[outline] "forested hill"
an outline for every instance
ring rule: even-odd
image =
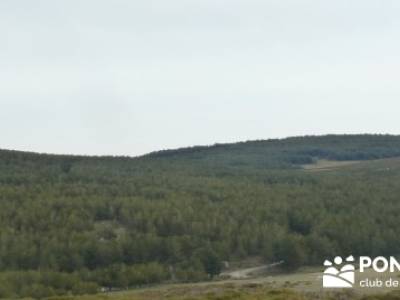
[[[0,298],[32,297],[37,298],[65,294],[96,293],[100,288],[121,289],[162,282],[207,280],[221,272],[221,261],[240,260],[250,256],[261,256],[266,263],[284,260],[286,268],[293,269],[305,265],[320,265],[325,258],[335,255],[396,255],[400,253],[400,201],[400,160],[394,157],[400,156],[400,136],[378,135],[331,135],[316,137],[303,137],[189,148],[157,152],[140,157],[94,157],[39,154],[4,150],[0,152]],[[365,160],[356,167],[339,169],[333,172],[305,172],[300,166],[323,158],[333,160]],[[393,157],[385,160],[367,160]]]
[[[311,163],[317,159],[342,160],[365,160],[400,156],[400,136],[386,135],[328,135],[324,136],[310,136],[242,142],[230,144],[218,144],[211,146],[201,146],[185,148],[174,150],[167,150],[150,153],[144,157],[155,158],[172,159],[176,161],[194,162],[198,162],[204,165],[209,164],[223,166],[250,166],[262,168],[279,168],[292,167],[297,165]]]
[[[152,166],[157,168],[157,163],[164,168],[170,161],[172,165],[180,162],[190,165],[195,162],[199,167],[210,166],[240,167],[247,166],[258,168],[283,168],[294,167],[304,164],[311,163],[318,159],[339,160],[364,160],[395,157],[400,156],[400,136],[390,135],[335,135],[291,137],[292,138],[249,141],[227,144],[217,144],[210,146],[197,146],[172,150],[164,150],[150,153],[140,157],[81,156],[40,154],[29,152],[0,150],[0,164],[15,167],[23,165],[47,166],[58,165],[65,171],[75,163],[89,164],[101,168],[103,164],[106,167],[124,168],[128,165]]]

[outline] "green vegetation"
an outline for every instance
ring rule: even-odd
[[[146,291],[123,292],[105,295],[86,296],[66,297],[64,296],[51,298],[54,300],[163,300],[167,299],[172,300],[334,300],[338,299],[343,300],[400,300],[400,294],[397,292],[390,292],[385,294],[371,295],[360,295],[349,290],[345,291],[314,293],[316,292],[298,292],[289,288],[276,289],[258,284],[247,284],[239,286],[232,284],[215,286],[211,285],[204,287],[198,286],[176,287],[165,289],[150,289]]]
[[[63,156],[43,155],[13,151],[0,151],[0,297],[29,297],[40,298],[57,295],[94,293],[101,288],[108,290],[135,287],[169,281],[187,282],[211,279],[221,271],[221,262],[257,255],[263,256],[266,262],[285,261],[285,267],[291,271],[302,265],[320,264],[327,257],[334,255],[391,255],[400,253],[399,224],[400,164],[397,159],[374,161],[339,168],[329,172],[306,172],[300,166],[322,159],[335,160],[369,160],[400,156],[400,136],[357,135],[343,136],[306,137],[191,148],[153,153],[140,158]]]

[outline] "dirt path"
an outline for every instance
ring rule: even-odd
[[[255,267],[242,269],[231,271],[226,271],[221,273],[220,276],[223,277],[227,277],[233,279],[244,279],[253,277],[264,273],[272,268],[277,266],[283,263],[281,260],[280,262],[276,262],[271,264],[264,265]]]

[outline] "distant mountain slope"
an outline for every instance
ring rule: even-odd
[[[211,146],[201,146],[154,152],[143,157],[151,158],[179,160],[195,162],[196,161],[204,164],[232,166],[239,166],[248,165],[261,168],[276,168],[291,167],[303,164],[311,163],[316,159],[343,160],[365,160],[400,156],[400,136],[386,135],[335,135],[295,137],[283,139],[277,139],[252,141],[229,144],[218,144]]]
[[[340,160],[364,160],[395,157],[400,155],[400,135],[375,135],[365,134],[363,135],[341,135],[307,136],[293,137],[281,139],[260,140],[223,144],[217,144],[210,146],[198,146],[153,152],[139,157],[101,156],[57,155],[8,150],[0,150],[0,162],[27,163],[45,163],[56,164],[62,162],[75,162],[96,163],[103,162],[107,164],[123,165],[135,162],[147,162],[171,159],[174,163],[178,161],[187,162],[197,162],[214,165],[236,166],[249,165],[261,167],[287,167],[310,163],[317,159]]]
[[[369,135],[340,135],[310,136],[242,142],[229,144],[216,144],[212,146],[199,146],[154,152],[140,157],[83,156],[41,154],[28,152],[5,150],[0,150],[0,167],[4,170],[11,167],[15,173],[18,169],[25,174],[27,169],[55,171],[61,169],[66,172],[74,166],[84,168],[94,168],[99,171],[108,172],[112,171],[119,172],[127,172],[141,174],[147,170],[163,170],[190,169],[195,172],[208,169],[233,168],[238,170],[251,169],[279,169],[296,168],[302,165],[312,163],[318,159],[337,160],[365,160],[395,157],[400,156],[400,136],[388,135]]]

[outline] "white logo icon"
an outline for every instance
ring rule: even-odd
[[[333,266],[332,262],[326,259],[323,265],[327,267],[324,272],[323,277],[323,288],[349,288],[353,287],[354,282],[355,278],[355,268],[353,264],[354,262],[354,257],[352,256],[347,257],[346,260],[347,264],[343,265],[339,270],[340,265],[343,263],[343,259],[339,256],[334,258],[334,264],[337,266]]]

